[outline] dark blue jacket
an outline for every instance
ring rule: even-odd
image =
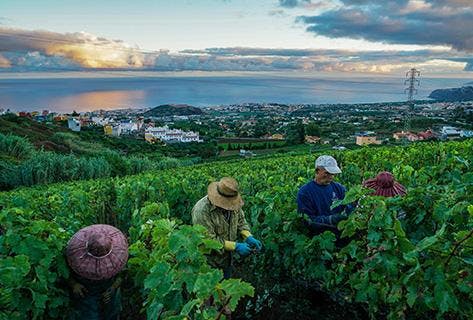
[[[333,218],[335,214],[339,218],[339,214],[345,210],[346,206],[339,206],[330,211],[331,206],[334,201],[344,199],[346,190],[345,187],[338,183],[332,182],[328,185],[319,185],[313,180],[300,188],[297,197],[298,211],[303,214],[307,214],[312,221],[318,223],[332,225],[336,225],[340,219]]]

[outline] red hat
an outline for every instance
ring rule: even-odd
[[[393,197],[398,195],[403,197],[407,192],[404,186],[399,183],[395,181],[393,175],[389,172],[381,172],[375,178],[369,179],[363,182],[363,187],[374,189],[375,191],[373,195],[389,197]]]
[[[78,231],[70,240],[67,245],[66,254],[67,260],[69,265],[74,272],[85,279],[94,280],[99,280],[110,279],[122,270],[128,259],[128,244],[126,238],[121,231],[112,226],[103,224],[96,224],[84,228]]]

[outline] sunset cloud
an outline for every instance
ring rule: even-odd
[[[142,67],[143,56],[141,53],[132,48],[128,47],[120,41],[106,39],[82,32],[61,34],[47,31],[29,31],[6,28],[0,28],[0,52],[37,52],[44,56],[57,57],[62,57],[70,60],[85,68],[115,68],[138,67]]]
[[[9,60],[4,57],[0,54],[0,68],[7,68],[11,67],[11,64]]]
[[[472,58],[467,54],[455,50],[445,49],[441,50],[387,51],[316,49],[285,49],[237,47],[227,48],[210,48],[202,50],[185,50],[173,53],[167,50],[147,51],[129,46],[118,40],[111,40],[81,32],[63,34],[45,31],[30,31],[4,28],[0,28],[0,71],[37,71],[104,70],[184,71],[189,70],[212,71],[316,71],[339,72],[400,73],[414,65],[432,72],[449,72],[472,71]]]

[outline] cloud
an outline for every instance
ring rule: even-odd
[[[9,60],[4,57],[0,54],[0,68],[7,68],[11,67],[11,64]]]
[[[448,46],[458,50],[473,51],[473,2],[469,0],[402,0],[392,1],[358,0],[341,0],[343,6],[327,10],[317,15],[299,17],[298,21],[307,25],[307,31],[331,38],[343,38],[364,39],[370,41],[394,44],[406,44],[427,45]]]
[[[13,71],[41,71],[45,70],[56,71],[54,70],[66,71],[83,70],[80,64],[60,56],[48,56],[37,51],[30,51],[28,52],[9,52],[3,53],[3,57],[8,61],[8,65],[3,65],[0,61],[0,68],[7,68]]]
[[[305,5],[311,2],[310,0],[279,0],[279,4],[281,7],[290,8],[294,8],[300,6]]]
[[[469,57],[471,58],[453,58],[449,60],[461,63],[466,63],[465,67],[464,68],[465,71],[473,71],[473,57]]]
[[[323,1],[301,0],[279,0],[279,6],[286,8],[292,9],[295,8],[303,8],[311,10],[313,10],[332,7],[333,5],[332,1],[326,1],[328,0]]]
[[[268,13],[269,16],[286,17],[289,16],[284,10],[270,10]]]
[[[472,57],[456,50],[378,51],[357,51],[322,49],[285,49],[237,47],[229,48],[210,48],[203,50],[185,50],[175,53],[166,50],[148,51],[128,46],[120,40],[111,40],[84,33],[69,33],[63,34],[44,31],[34,31],[0,28],[0,71],[18,71],[107,70],[185,71],[187,70],[214,71],[321,71],[402,73],[413,65],[422,67],[433,72],[457,72],[465,68],[471,71]]]
[[[426,50],[404,51],[393,50],[387,51],[363,51],[320,49],[280,49],[235,47],[233,48],[210,48],[203,50],[186,50],[182,52],[198,56],[225,57],[236,60],[251,59],[256,60],[264,57],[266,61],[271,60],[271,66],[275,69],[309,70],[320,71],[391,73],[402,73],[413,66],[422,66],[426,72],[461,72],[470,59],[463,53],[452,50]]]
[[[143,56],[140,52],[133,48],[128,47],[120,41],[106,39],[82,32],[61,34],[47,31],[29,31],[0,27],[0,52],[37,52],[42,55],[60,57],[68,59],[72,62],[76,63],[85,68],[113,68],[138,67],[142,65]]]

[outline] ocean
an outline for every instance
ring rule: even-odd
[[[100,109],[135,108],[154,107],[161,104],[178,103],[200,106],[238,104],[248,102],[270,102],[294,104],[359,103],[388,102],[401,101],[406,100],[404,77],[375,77],[311,76],[258,75],[254,74],[246,75],[220,74],[216,76],[209,75],[149,76],[116,76],[112,74],[105,77],[63,77],[58,76],[46,78],[30,77],[0,78],[0,108],[16,111],[48,110],[60,112],[87,111]],[[471,81],[471,79],[459,78],[421,78],[416,99],[426,99],[432,90],[442,88],[459,87]]]

